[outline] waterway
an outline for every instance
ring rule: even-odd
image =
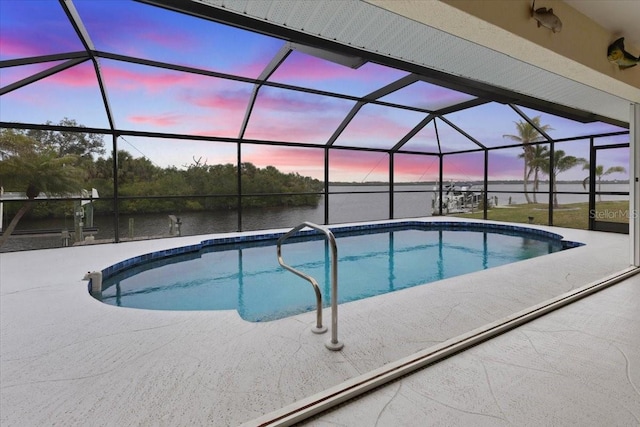
[[[329,224],[361,221],[390,219],[388,186],[331,186],[329,198]],[[323,195],[317,207],[280,207],[243,210],[241,230],[251,230],[292,227],[304,221],[324,224],[325,200]],[[181,222],[180,235],[195,235],[238,231],[238,216],[236,210],[209,212],[174,212]],[[433,185],[396,185],[393,208],[393,218],[430,217],[433,194]],[[118,224],[120,240],[170,237],[170,220],[166,213],[161,214],[121,215]],[[0,252],[60,247],[63,243],[60,234],[43,237],[13,237],[1,248]],[[489,184],[489,197],[496,197],[499,205],[526,203],[525,197],[522,193],[522,184]],[[22,220],[17,227],[22,230],[45,229],[66,229],[73,231],[73,218],[59,218],[55,219]],[[93,222],[99,231],[92,236],[97,241],[114,241],[116,224],[113,216],[102,216],[97,212]],[[587,194],[558,194],[559,204],[585,203],[589,200]],[[602,192],[628,191],[628,183],[602,184]],[[558,184],[558,192],[585,192],[582,184]],[[628,196],[604,195],[601,200],[627,200]],[[548,203],[548,194],[538,194],[538,202]],[[548,191],[546,184],[541,184],[539,191]]]

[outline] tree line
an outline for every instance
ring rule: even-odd
[[[182,169],[173,166],[164,168],[155,165],[147,158],[135,158],[126,151],[119,150],[117,154],[118,170],[118,196],[120,200],[119,211],[126,214],[145,213],[174,213],[178,212],[237,209],[238,166],[234,164],[221,164],[209,165],[198,160]],[[294,173],[284,173],[272,166],[260,168],[248,162],[240,163],[241,188],[243,196],[241,205],[245,208],[262,208],[280,206],[317,206],[324,186],[319,180]],[[90,181],[100,193],[101,198],[113,198],[113,158],[100,158],[94,163],[95,168],[89,171]]]
[[[248,208],[261,208],[279,206],[317,206],[324,186],[321,181],[295,173],[283,173],[271,165],[261,169],[250,163],[209,165],[198,159],[182,168],[157,166],[146,157],[137,158],[127,151],[117,150],[118,195],[121,199],[118,208],[122,214],[167,212],[174,213],[237,208],[238,174],[240,168],[242,194],[251,195],[242,198],[242,206]],[[107,158],[102,135],[69,131],[0,129],[0,185],[5,192],[20,192],[25,194],[28,201],[20,206],[15,203],[4,203],[5,217],[12,217],[13,221],[3,234],[3,238],[7,238],[21,217],[27,215],[33,217],[61,217],[73,211],[73,202],[30,202],[39,196],[77,198],[82,189],[97,188],[100,198],[94,205],[98,214],[108,214],[113,212],[114,179],[113,152]],[[58,125],[69,127],[82,127],[74,120],[64,118]]]

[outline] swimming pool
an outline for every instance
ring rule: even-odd
[[[278,266],[275,245],[282,233],[206,240],[200,244],[151,253],[123,261],[102,271],[103,277],[102,293],[94,296],[105,303],[125,307],[164,310],[237,310],[243,319],[257,322],[277,319],[315,309],[315,296],[309,283]],[[343,227],[331,227],[338,245],[339,303],[352,301],[555,252],[578,244],[565,241],[557,234],[521,227],[478,223],[409,221],[389,224],[372,224]],[[304,230],[283,246],[284,257],[290,265],[316,278],[322,290],[324,306],[329,304],[330,271],[329,250],[323,236],[313,231]]]
[[[237,310],[243,319],[255,322],[273,320],[315,309],[315,296],[309,283],[278,266],[275,243],[280,233],[208,240],[200,244],[147,254],[122,262],[103,270],[102,294],[94,296],[107,304],[125,307],[164,310]],[[555,252],[578,244],[565,241],[559,235],[529,228],[478,223],[412,221],[387,224],[374,224],[344,227],[330,227],[336,238],[338,249],[339,283],[339,303],[348,302]],[[329,303],[330,274],[329,249],[322,235],[312,231],[304,230],[283,246],[283,254],[288,264],[316,278],[321,288],[325,306]]]

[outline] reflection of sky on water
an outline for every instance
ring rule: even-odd
[[[257,244],[229,245],[222,247],[209,247],[202,251],[141,265],[105,280],[102,299],[106,303],[128,307],[168,310],[225,310],[236,309],[243,318],[250,321],[271,320],[314,309],[314,294],[308,282],[279,267],[275,255],[275,240],[270,240]],[[351,233],[343,236],[337,234],[339,250],[339,302],[347,302],[501,265],[562,250],[560,241],[533,235],[520,236],[513,232],[501,233],[478,231],[429,230],[407,226],[387,231]],[[325,305],[329,304],[330,271],[329,250],[324,240],[316,238],[311,241],[300,241],[283,245],[283,259],[290,265],[316,278],[323,292]]]

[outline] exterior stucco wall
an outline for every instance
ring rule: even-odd
[[[606,60],[607,46],[620,35],[609,32],[584,15],[559,0],[538,1],[537,7],[552,7],[563,23],[562,31],[556,34],[544,27],[538,28],[537,23],[530,15],[531,1],[526,0],[367,0],[368,2],[398,14],[503,53],[518,59],[634,102],[640,102],[640,66],[623,71]],[[640,54],[632,45],[626,49],[635,54]]]

